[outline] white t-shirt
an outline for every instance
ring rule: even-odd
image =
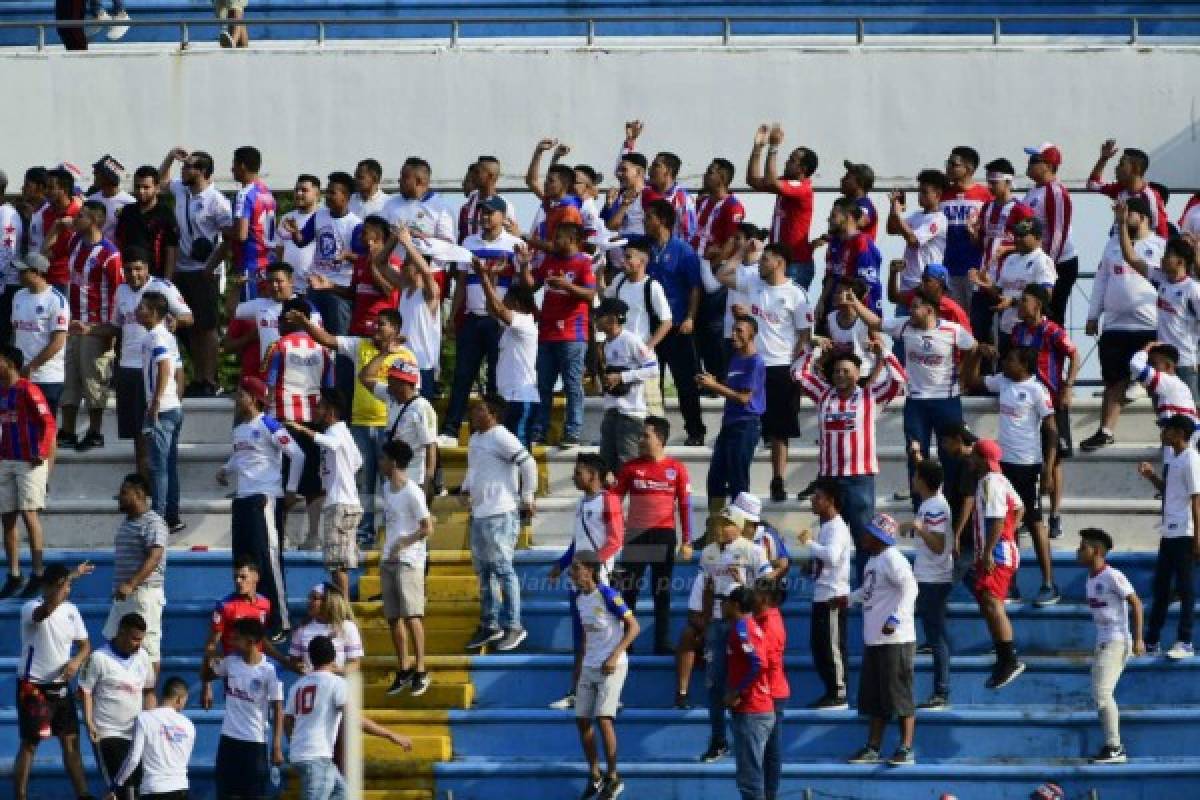
[[[624,328],[616,337],[604,343],[606,370],[619,369],[625,391],[621,394],[610,394],[606,392],[604,396],[604,410],[615,409],[621,414],[641,419],[648,414],[645,387],[645,382],[658,377],[658,364],[655,353],[636,334]]]
[[[317,433],[314,438],[321,450],[320,476],[326,492],[325,505],[330,506],[337,504],[361,506],[354,477],[362,465],[362,456],[345,422],[339,420],[322,433]]]
[[[308,655],[308,647],[311,641],[318,636],[325,636],[331,639],[335,648],[335,665],[340,668],[345,666],[348,659],[362,659],[365,654],[360,631],[354,620],[343,620],[339,630],[335,631],[332,625],[316,620],[311,620],[293,632],[289,649],[289,656],[301,659],[307,668],[311,671],[312,665]]]
[[[1106,246],[1093,283],[1088,315],[1088,320],[1102,320],[1104,330],[1155,330],[1157,326],[1157,291],[1149,281],[1125,263],[1119,239],[1113,235]],[[1160,265],[1166,241],[1154,234],[1133,243],[1134,249],[1152,270]]]
[[[165,706],[138,713],[136,718],[133,739],[129,753],[118,774],[113,777],[114,782],[124,786],[140,764],[142,771],[140,787],[141,794],[163,794],[187,790],[189,786],[187,771],[195,741],[195,725],[185,716],[171,708]]]
[[[917,239],[917,245],[906,245],[904,253],[904,269],[900,277],[900,290],[913,290],[920,284],[926,266],[933,263],[942,263],[945,251],[948,222],[945,214],[939,210],[931,211],[918,210],[905,217],[905,221]]]
[[[511,324],[505,326],[500,338],[497,366],[497,391],[508,402],[539,402],[536,367],[538,336],[538,326],[532,314],[513,312]]]
[[[737,289],[745,295],[751,314],[759,324],[754,346],[767,366],[789,366],[793,363],[799,332],[813,328],[813,314],[805,291],[788,279],[778,285],[767,284],[757,273],[739,272]]]
[[[919,535],[915,535],[916,556],[913,571],[918,582],[927,583],[947,583],[953,580],[954,563],[951,521],[951,509],[943,494],[939,491],[920,504],[915,519],[922,524],[928,533],[941,536],[944,542],[943,553],[935,553]]]
[[[986,389],[998,395],[999,424],[998,429],[998,441],[1001,447],[1003,462],[1016,465],[1034,465],[1043,463],[1041,431],[1042,421],[1055,413],[1049,392],[1042,383],[1033,377],[1015,383],[1000,373],[985,377]]]
[[[23,241],[25,233],[25,225],[20,214],[11,203],[0,202],[0,279],[5,285],[14,286],[20,286],[19,275],[11,265],[12,261],[18,258],[23,251]]]
[[[736,269],[735,275],[736,283],[734,288],[727,288],[725,312],[723,322],[723,336],[726,340],[731,338],[734,320],[732,310],[734,305],[747,305],[751,302],[748,296],[737,290],[736,285],[759,276],[758,264],[741,264]],[[707,262],[701,259],[701,266],[702,276],[707,266]],[[714,278],[714,282],[719,288],[719,284]]]
[[[423,291],[419,288],[400,291],[398,310],[402,317],[402,331],[406,338],[406,344],[416,357],[418,368],[422,370],[436,369],[440,363],[441,338],[442,332],[440,302],[435,308],[431,309]]]
[[[70,659],[74,641],[88,640],[88,634],[80,613],[75,605],[68,601],[61,603],[52,613],[38,624],[33,619],[34,611],[45,602],[40,598],[35,598],[25,603],[20,613],[21,635],[21,654],[18,666],[20,676],[36,683],[50,683],[60,681],[64,667]]]
[[[13,299],[11,320],[14,333],[14,345],[21,350],[27,364],[45,349],[54,333],[68,331],[70,319],[70,308],[65,296],[54,287],[48,286],[45,291],[35,294],[24,288],[17,291]],[[62,383],[65,378],[65,358],[66,348],[65,344],[58,352],[29,377],[35,383]]]
[[[305,675],[292,686],[286,702],[285,714],[293,718],[294,723],[289,745],[289,761],[294,764],[317,759],[331,759],[340,728],[347,692],[345,680],[340,676],[327,670],[321,670]]]
[[[1000,314],[1000,331],[1009,335],[1018,320],[1017,306],[1026,287],[1033,284],[1041,285],[1052,288],[1058,279],[1056,267],[1052,259],[1039,247],[1030,253],[1024,254],[1014,252],[1007,256],[1000,267],[997,283],[1003,297],[1011,299],[1013,303]]]
[[[502,425],[497,424],[485,431],[477,432],[471,435],[468,447],[467,473],[462,484],[462,491],[470,496],[472,515],[479,518],[517,511],[519,500],[525,503],[531,502],[538,483],[536,462],[514,434]]]
[[[98,201],[105,206],[106,215],[102,230],[104,238],[115,242],[115,237],[118,214],[122,208],[135,202],[135,198],[127,192],[119,191],[111,197],[104,196],[102,192],[97,191],[87,196],[86,201]]]
[[[938,320],[932,329],[920,329],[908,318],[896,318],[886,323],[885,330],[890,336],[903,342],[908,380],[908,395],[915,399],[958,397],[960,393],[959,376],[960,353],[975,348],[976,341],[970,332],[957,323],[947,320]]]
[[[860,374],[869,375],[874,366],[874,354],[870,349],[870,332],[864,321],[859,317],[855,317],[853,324],[849,327],[843,327],[838,319],[839,315],[837,311],[831,311],[827,316],[827,325],[829,338],[837,351],[853,353],[861,360]]]
[[[842,517],[838,515],[827,521],[821,523],[815,540],[810,543],[809,548],[811,555],[811,571],[814,581],[813,602],[824,602],[836,597],[847,597],[850,593],[850,566],[856,548],[851,531]]]
[[[377,189],[374,195],[369,198],[363,198],[360,193],[356,192],[350,197],[349,208],[350,212],[360,217],[365,221],[368,216],[375,215],[382,215],[383,209],[390,197],[381,189]]]
[[[739,538],[724,547],[715,542],[706,546],[701,553],[700,565],[689,596],[689,611],[703,611],[704,583],[711,583],[713,590],[712,619],[720,618],[722,599],[738,586],[752,586],[757,579],[770,572],[771,567],[763,548],[744,538]]]
[[[641,341],[647,342],[654,331],[651,325],[650,311],[646,308],[646,283],[650,281],[649,290],[651,308],[658,319],[659,323],[672,320],[671,310],[661,283],[647,276],[636,282],[630,281],[626,275],[618,275],[606,288],[604,292],[605,297],[615,297],[625,302],[628,308],[624,328],[638,336]]]
[[[881,553],[870,558],[864,570],[862,587],[858,592],[863,604],[863,631],[865,644],[869,646],[915,642],[914,610],[918,590],[912,567],[902,553],[895,547],[888,547]],[[894,618],[894,631],[890,634],[883,633],[883,628],[889,619]]]
[[[1152,269],[1150,273],[1151,282],[1157,287],[1158,296],[1157,309],[1157,320],[1158,340],[1176,347],[1180,355],[1178,367],[1194,367],[1198,363],[1198,339],[1200,335],[1200,283],[1189,277],[1171,283],[1161,269]]]
[[[386,561],[394,561],[424,570],[427,556],[427,544],[425,538],[403,547],[397,547],[400,540],[417,532],[422,521],[431,517],[421,486],[410,479],[397,490],[393,490],[390,481],[383,481],[380,490],[384,507],[385,529],[385,541],[381,557]]]
[[[283,302],[266,297],[262,297],[238,303],[234,313],[235,319],[255,322],[261,358],[265,358],[268,350],[280,337],[278,326],[278,319],[282,312]],[[310,303],[309,319],[319,326],[323,325],[323,320],[320,314]]]
[[[117,287],[110,322],[121,331],[121,344],[119,360],[119,367],[135,369],[142,367],[142,356],[141,345],[147,331],[136,319],[136,309],[144,294],[148,292],[156,292],[162,294],[167,300],[169,313],[176,318],[182,315],[190,315],[192,311],[183,298],[177,287],[164,279],[151,276],[141,289],[135,290],[125,282]]]
[[[1127,599],[1136,593],[1124,573],[1107,564],[1102,571],[1086,579],[1086,596],[1097,631],[1096,638],[1097,645],[1116,640],[1131,640]]]
[[[428,400],[416,394],[408,404],[397,403],[387,390],[386,384],[377,381],[373,395],[387,403],[388,422],[384,430],[388,438],[400,440],[408,444],[412,450],[413,457],[406,471],[410,479],[419,486],[424,485],[426,468],[426,448],[434,444],[437,437],[437,418],[435,410]]]
[[[158,367],[161,362],[166,361],[171,365],[158,406],[159,412],[180,408],[182,404],[176,378],[177,371],[183,364],[175,336],[161,322],[147,332],[141,343],[141,352],[140,363],[142,364],[146,401],[148,405],[153,401],[158,383],[159,377]]]
[[[1192,497],[1200,492],[1200,454],[1194,446],[1188,446],[1181,453],[1175,454],[1172,448],[1164,448],[1164,466],[1166,477],[1162,503],[1162,518],[1160,533],[1163,538],[1188,537],[1193,536],[1193,520],[1191,508]]]
[[[202,237],[212,241],[214,245],[219,241],[221,230],[232,225],[232,207],[228,199],[211,184],[198,194],[193,195],[189,188],[179,180],[172,180],[169,184],[170,191],[174,198],[174,207],[180,234],[177,270],[181,272],[199,271],[205,266],[205,262],[192,259],[191,254],[194,242]]]
[[[584,633],[584,647],[583,666],[592,669],[600,669],[624,636],[623,619],[630,613],[619,592],[601,583],[589,594],[580,593],[576,599],[576,607]],[[623,652],[618,659],[618,665],[627,662],[627,654]]]
[[[308,275],[311,269],[315,250],[315,242],[310,242],[304,247],[297,247],[290,233],[282,224],[292,219],[298,229],[303,230],[310,218],[316,213],[316,209],[307,213],[294,209],[284,214],[277,229],[277,236],[282,246],[282,261],[293,268],[293,284],[296,291],[303,292],[307,287]]]
[[[154,689],[156,680],[151,657],[142,647],[130,656],[123,656],[114,651],[111,644],[92,652],[80,673],[79,687],[93,696],[93,718],[101,738],[115,737],[131,739],[136,718],[143,708],[144,691]]]
[[[308,275],[320,275],[339,287],[350,287],[354,269],[353,261],[341,257],[345,253],[360,248],[361,227],[362,219],[350,212],[335,218],[327,208],[322,207],[315,211],[302,230],[306,237],[311,234],[312,256],[308,271]]]
[[[272,663],[264,657],[255,665],[248,664],[239,655],[231,655],[223,658],[214,665],[214,674],[224,678],[225,710],[221,730],[221,735],[247,742],[266,743],[269,724],[270,705],[274,702],[283,700],[282,684]]]

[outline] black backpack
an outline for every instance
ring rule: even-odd
[[[650,323],[649,328],[651,334],[656,331],[661,323],[661,319],[654,310],[652,300],[652,285],[658,283],[657,279],[647,275],[643,285],[644,295],[644,304],[648,317]],[[613,285],[614,289],[614,296],[619,297],[620,289],[628,279],[626,274],[622,273]]]

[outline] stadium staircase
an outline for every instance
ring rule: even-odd
[[[1076,798],[1094,789],[1100,798],[1190,798],[1200,783],[1200,751],[1192,735],[1200,721],[1200,661],[1133,660],[1117,691],[1129,764],[1096,768],[1085,761],[1102,743],[1090,702],[1089,658],[1093,630],[1084,598],[1084,571],[1073,565],[1074,532],[1088,523],[1106,526],[1118,541],[1117,563],[1148,599],[1157,504],[1134,473],[1135,463],[1157,456],[1152,412],[1144,399],[1128,407],[1119,430],[1120,444],[1069,463],[1066,532],[1055,558],[1063,604],[1039,611],[1024,603],[1011,609],[1019,647],[1030,670],[1000,693],[982,688],[992,659],[983,623],[961,587],[951,599],[950,628],[954,649],[951,711],[918,714],[916,766],[898,769],[845,766],[843,759],[863,742],[866,727],[852,712],[816,714],[802,709],[819,692],[808,655],[808,586],[796,582],[784,612],[789,634],[788,670],[794,696],[787,715],[783,797],[926,798],[949,792],[961,798],[1024,798],[1040,781],[1054,780]],[[370,739],[366,745],[367,798],[575,798],[585,777],[571,714],[546,708],[567,690],[571,672],[570,637],[565,591],[544,578],[568,538],[576,493],[568,486],[575,453],[551,448],[537,454],[546,496],[539,498],[539,515],[518,556],[528,640],[517,653],[466,656],[463,647],[478,619],[478,594],[466,545],[466,516],[453,497],[436,500],[437,532],[431,547],[427,624],[433,687],[421,698],[385,696],[394,663],[378,603],[378,554],[370,554],[356,583],[356,610],[366,643],[364,710],[375,720],[415,737],[411,755]],[[187,401],[183,454],[185,532],[169,556],[163,673],[198,682],[199,654],[213,601],[228,591],[227,500],[211,477],[226,455],[231,408],[227,400]],[[733,795],[733,760],[704,765],[697,760],[708,738],[701,671],[692,678],[693,711],[674,711],[672,659],[648,654],[653,623],[646,597],[637,609],[644,633],[635,644],[618,727],[627,797],[702,800]],[[53,559],[96,561],[98,573],[79,582],[74,593],[96,643],[109,603],[112,534],[120,520],[112,494],[131,461],[131,450],[110,435],[108,449],[81,454],[63,453],[52,482],[46,528]],[[0,606],[0,783],[0,799],[11,797],[9,778],[16,745],[15,681],[19,602],[0,601]],[[899,512],[908,504],[891,498],[903,483],[899,413],[889,410],[881,424],[884,466],[877,492],[880,507]],[[219,709],[190,711],[200,732],[192,773],[197,798],[211,798],[213,758],[221,720]],[[306,590],[324,577],[318,554],[288,553],[289,606],[300,616]],[[67,797],[56,742],[41,746],[34,768],[33,797]],[[670,447],[691,470],[697,524],[703,523],[708,448]],[[795,441],[788,483],[794,492],[813,474],[812,432],[806,420],[805,435]],[[794,501],[767,508],[789,539],[813,521],[803,505]],[[691,567],[677,567],[672,620],[676,631],[683,623]],[[1098,409],[1093,398],[1079,399],[1074,428],[1076,442],[1094,430]],[[1019,580],[1023,598],[1032,598],[1038,582],[1035,560],[1027,548]],[[965,405],[976,429],[988,432],[990,401],[970,399]],[[457,485],[466,453],[460,448],[446,451],[447,484]],[[855,615],[850,634],[852,698],[862,637]],[[598,435],[599,408],[589,399],[585,442]],[[929,693],[929,658],[918,657],[918,695]],[[768,465],[763,453],[754,464],[754,487],[765,487]],[[719,410],[705,403],[711,443]],[[683,427],[673,403],[668,405],[677,441]],[[84,753],[95,791],[101,789],[90,754]],[[1172,642],[1174,611],[1163,637]]]

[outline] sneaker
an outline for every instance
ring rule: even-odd
[[[83,438],[79,440],[75,447],[78,452],[84,452],[97,447],[103,448],[105,443],[104,434],[97,432],[89,431]]]
[[[915,764],[915,757],[912,747],[898,746],[891,757],[888,760],[888,764],[892,766],[902,766]]]
[[[814,480],[807,485],[804,489],[797,493],[797,501],[806,501],[815,493],[818,481]]]
[[[1096,433],[1081,442],[1079,446],[1082,451],[1087,452],[1091,452],[1115,443],[1115,437],[1111,434],[1098,430]]]
[[[1091,759],[1091,763],[1096,764],[1119,764],[1126,763],[1127,759],[1127,754],[1125,748],[1121,745],[1106,745],[1100,750],[1099,754]]]
[[[580,800],[592,800],[600,797],[605,788],[605,781],[603,777],[599,776],[589,776],[583,792],[580,796]]]
[[[684,445],[688,447],[704,447],[704,435],[692,434],[685,439]]]
[[[91,18],[98,21],[110,21],[112,18],[106,10],[102,9]],[[100,26],[87,26],[86,33],[89,37],[94,37],[99,35],[104,29]]]
[[[575,705],[575,693],[572,691],[563,697],[549,704],[548,708],[555,710],[566,710],[573,709]]]
[[[1041,608],[1051,606],[1059,603],[1061,596],[1055,584],[1042,585],[1034,601],[1034,607]]]
[[[1161,657],[1162,653],[1161,646],[1157,643],[1151,644],[1147,643],[1145,646],[1145,651],[1144,655],[1147,657]]]
[[[501,629],[488,627],[480,626],[473,635],[466,646],[470,650],[479,649],[491,643],[498,641],[504,637],[504,633]]]
[[[1126,389],[1122,402],[1126,404],[1134,402],[1139,399],[1148,396],[1143,386],[1135,382],[1131,382]]]
[[[865,746],[848,759],[847,763],[854,764],[876,764],[880,762],[880,754],[878,750],[869,746]]]
[[[527,632],[523,627],[517,626],[506,630],[497,642],[495,646],[497,651],[506,652],[516,649],[527,637]]]
[[[75,448],[78,443],[78,436],[73,432],[68,432],[64,430],[60,430],[57,435],[56,442],[57,446],[61,448]]]
[[[685,694],[676,693],[673,708],[677,710],[689,710],[693,707],[689,701],[687,695]]]
[[[0,599],[7,599],[18,595],[24,583],[24,581],[21,575],[13,575],[9,574],[0,591]]]
[[[782,477],[775,477],[771,479],[770,488],[770,499],[772,502],[779,503],[785,502],[788,498]]]
[[[171,534],[177,534],[186,529],[187,525],[180,517],[175,517],[164,520]]]
[[[605,779],[603,791],[600,795],[600,800],[613,800],[619,796],[624,790],[623,780],[618,776],[614,776]]]
[[[42,576],[36,574],[31,576],[23,589],[18,596],[23,599],[31,599],[35,597],[40,593],[43,581]]]
[[[411,681],[411,696],[418,696],[423,695],[430,687],[432,682],[431,677],[428,672],[414,672]]]
[[[812,710],[823,711],[840,711],[849,709],[848,702],[846,696],[835,696],[827,695],[810,704],[808,708]]]
[[[559,442],[559,449],[570,449],[581,445],[581,440],[578,435],[566,434],[562,436]]]
[[[1166,653],[1167,658],[1174,660],[1191,659],[1194,655],[1193,643],[1180,641],[1174,644]]]
[[[437,437],[437,444],[439,448],[456,448],[460,446],[458,437],[447,434],[442,434]]]
[[[700,756],[700,761],[704,763],[713,763],[725,757],[729,753],[728,745],[723,742],[717,742],[709,745],[708,749]]]
[[[117,25],[109,28],[106,35],[110,41],[115,41],[124,37],[127,33],[129,29],[129,25]],[[121,11],[112,18],[117,21],[129,21],[130,17],[125,11]]]
[[[1025,671],[1026,666],[1023,662],[1015,661],[1010,664],[997,664],[987,682],[986,687],[990,689],[997,690],[1008,685]]]
[[[410,670],[398,670],[391,684],[386,692],[388,696],[394,696],[398,695],[406,689],[410,687],[413,681],[414,673]]]
[[[1050,514],[1050,539],[1058,539],[1063,535],[1062,522],[1062,514]]]
[[[933,651],[932,645],[926,644],[922,644],[916,649],[915,653],[918,655],[932,655]]]
[[[950,706],[948,699],[945,695],[938,694],[934,694],[925,701],[919,704],[917,708],[921,710],[934,711],[938,711],[947,710]]]

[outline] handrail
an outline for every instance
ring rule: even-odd
[[[1127,45],[1138,45],[1142,40],[1145,22],[1200,23],[1200,14],[1081,14],[751,14],[701,14],[561,15],[539,16],[522,15],[398,16],[329,16],[246,17],[241,24],[255,25],[313,27],[315,41],[320,45],[328,39],[328,27],[340,25],[408,26],[446,26],[449,46],[458,47],[464,38],[463,26],[514,24],[529,25],[579,25],[579,36],[590,46],[596,46],[600,38],[596,25],[640,23],[713,24],[715,28],[713,35],[725,47],[736,44],[734,25],[740,23],[811,24],[842,24],[853,28],[845,33],[859,45],[868,45],[869,25],[873,23],[920,23],[924,25],[973,24],[982,26],[977,35],[990,38],[992,46],[1000,45],[1005,34],[1004,24],[1066,22],[1095,23],[1123,22],[1128,25]],[[217,17],[175,16],[126,20],[56,20],[50,19],[0,20],[0,30],[36,30],[38,50],[45,49],[46,28],[122,27],[141,28],[179,28],[181,49],[188,47],[190,27],[221,27],[230,25],[232,21]],[[1120,34],[1076,32],[1071,37],[1110,39]],[[933,38],[972,34],[973,32],[913,34]],[[794,35],[755,32],[751,36]],[[882,37],[908,34],[877,34]]]

